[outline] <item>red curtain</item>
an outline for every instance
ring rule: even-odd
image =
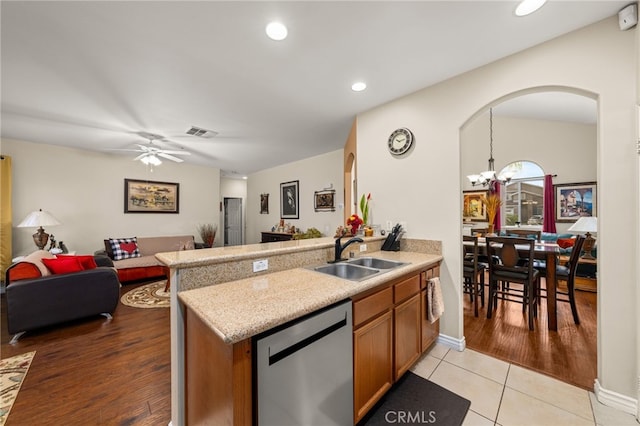
[[[494,229],[496,234],[498,234],[501,228],[501,208],[499,208],[496,213],[495,219],[494,222]],[[496,181],[494,187],[493,192],[498,196],[496,197],[500,198],[501,190],[501,183],[500,183]]]
[[[543,191],[544,192],[543,205],[543,232],[556,233],[556,226],[554,217],[555,215],[555,210],[554,191],[552,179],[552,175],[545,175]]]

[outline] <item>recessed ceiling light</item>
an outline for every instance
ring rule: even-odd
[[[353,91],[358,92],[365,90],[367,86],[366,83],[362,82],[355,82],[351,87]]]
[[[279,41],[284,40],[287,36],[288,32],[286,26],[279,22],[270,22],[266,27],[266,32],[269,38],[274,39],[272,40]]]
[[[516,7],[515,14],[518,16],[525,16],[530,14],[536,11],[540,8],[545,4],[547,0],[522,0],[520,4]]]

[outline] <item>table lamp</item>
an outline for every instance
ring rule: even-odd
[[[595,260],[595,257],[592,256],[592,251],[595,243],[595,239],[591,235],[591,233],[597,233],[597,217],[580,217],[568,230],[569,232],[578,233],[585,233],[586,238],[583,245],[583,249],[584,253],[580,258],[585,259]]]
[[[62,224],[48,212],[40,210],[31,212],[17,227],[21,228],[28,227],[39,227],[33,235],[33,239],[39,250],[43,250],[47,243],[50,235],[44,232],[43,226],[53,226]]]

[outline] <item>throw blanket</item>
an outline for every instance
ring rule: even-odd
[[[432,323],[439,319],[444,312],[444,304],[442,298],[442,293],[441,288],[440,281],[439,277],[435,277],[428,280],[427,285],[427,319]]]

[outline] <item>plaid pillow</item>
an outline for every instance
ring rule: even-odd
[[[137,245],[137,237],[131,237],[133,238],[110,239],[108,240],[113,254],[113,260],[120,260],[129,258],[140,257],[140,253],[139,249]]]

